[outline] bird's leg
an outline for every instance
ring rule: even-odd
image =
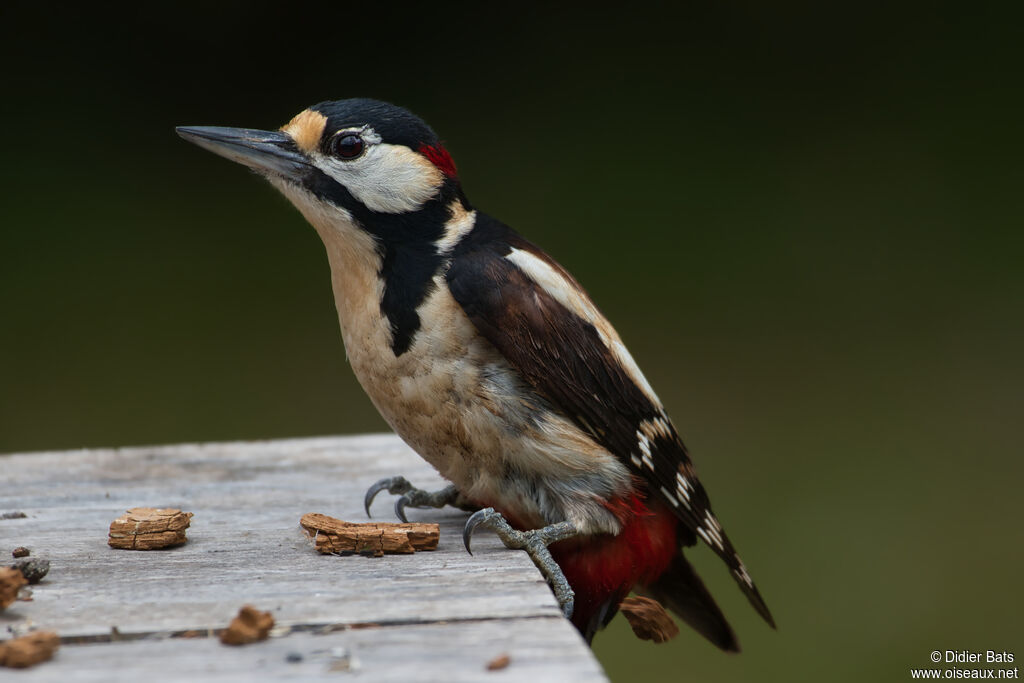
[[[507,548],[525,550],[551,587],[565,617],[571,618],[574,607],[574,592],[548,549],[548,545],[577,536],[579,531],[569,522],[565,521],[549,525],[539,529],[519,531],[511,527],[502,515],[492,508],[484,508],[474,513],[469,519],[464,527],[463,538],[466,549],[471,554],[470,544],[472,535],[477,528],[482,526],[494,531]]]
[[[408,522],[404,511],[407,506],[417,508],[441,508],[447,505],[466,510],[476,509],[470,502],[463,497],[454,485],[449,485],[440,490],[431,492],[418,489],[402,476],[397,476],[381,479],[368,489],[364,498],[364,505],[368,518],[370,515],[370,505],[378,493],[384,490],[393,495],[401,495],[396,501],[394,509],[397,517],[403,522]]]

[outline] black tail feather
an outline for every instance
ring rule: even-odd
[[[589,620],[589,622],[576,624],[587,644],[592,646],[593,639],[598,631],[606,627],[616,615],[619,609],[619,604],[625,596],[621,594],[616,594],[603,603]]]
[[[739,652],[739,643],[732,629],[702,581],[680,550],[666,572],[661,575],[656,582],[645,587],[643,592],[660,602],[698,632],[724,651]]]

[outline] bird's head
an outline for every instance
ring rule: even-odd
[[[278,131],[215,127],[178,127],[181,137],[219,155],[242,164],[264,176],[297,207],[318,232],[327,250],[343,334],[370,334],[360,316],[366,311],[366,302],[376,302],[390,332],[390,345],[396,356],[408,350],[421,321],[417,309],[434,286],[433,280],[459,239],[471,230],[476,218],[461,189],[453,161],[430,126],[401,107],[370,99],[352,99],[319,103],[299,113]]]
[[[455,164],[433,130],[420,118],[400,107],[376,100],[360,98],[319,103],[301,112],[278,131],[217,127],[178,127],[179,136],[219,155],[242,164],[267,177],[323,233],[333,222],[351,223],[384,242],[434,242],[443,236],[444,224],[460,211],[470,209],[459,184]]]

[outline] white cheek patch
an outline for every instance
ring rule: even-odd
[[[375,144],[370,143],[361,157],[351,161],[340,160],[318,154],[314,156],[314,164],[346,188],[354,198],[372,211],[393,214],[415,211],[436,195],[444,180],[443,175],[429,160],[405,146],[381,143]]]

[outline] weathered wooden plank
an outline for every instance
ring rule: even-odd
[[[411,511],[410,518],[441,523],[441,539],[436,551],[380,558],[319,556],[297,526],[303,513],[320,512],[351,521],[366,520],[361,501],[366,488],[380,477],[402,474],[424,488],[442,486],[441,478],[394,436],[375,436],[6,455],[0,457],[0,511],[23,511],[27,518],[0,520],[0,553],[22,544],[52,561],[50,575],[35,588],[33,602],[18,602],[0,615],[0,627],[17,631],[31,625],[57,630],[64,639],[103,640],[114,626],[124,637],[223,628],[245,602],[272,612],[279,625],[300,630],[381,623],[386,627],[345,633],[378,634],[401,640],[406,629],[430,635],[439,622],[471,632],[485,622],[500,632],[504,620],[524,620],[550,634],[549,646],[571,659],[599,669],[575,631],[560,617],[554,598],[525,554],[506,550],[492,537],[481,533],[470,557],[461,546],[461,529],[467,514],[452,510]],[[107,547],[109,522],[131,506],[174,507],[194,513],[186,545],[167,550],[138,552]],[[158,651],[175,643],[204,648],[213,646],[173,638],[165,643],[143,639],[103,646],[128,653],[143,645]],[[383,495],[374,508],[376,520],[393,521],[391,496]],[[65,647],[61,658],[93,656],[79,653],[101,645]],[[216,641],[218,657],[242,656],[224,654]],[[280,640],[311,636],[294,633]]]
[[[188,639],[175,638],[62,647],[53,660],[30,670],[17,673],[19,681],[57,681],[96,682],[173,680],[188,681],[318,680],[344,680],[353,675],[360,681],[407,683],[430,681],[450,683],[527,681],[531,683],[574,681],[585,683],[607,681],[597,662],[590,656],[579,656],[578,650],[565,647],[564,621],[543,618],[495,620],[466,623],[429,624],[349,630],[321,635],[299,633],[242,647],[223,646],[214,638]],[[487,672],[486,663],[502,654],[509,654],[509,666],[501,671]]]

